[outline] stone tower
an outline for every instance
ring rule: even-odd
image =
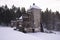
[[[40,17],[41,9],[37,6],[36,6],[34,2],[32,6],[29,7],[31,8],[27,10],[27,14],[23,14],[23,20],[26,20],[22,22],[24,23],[23,24],[25,28],[24,30],[27,32],[37,32],[41,31],[40,28],[41,30],[40,23],[41,15]]]
[[[30,7],[31,11],[31,12],[33,15],[34,24],[33,29],[34,27],[35,32],[40,31],[41,31],[40,28],[41,30],[40,23],[41,17],[40,12],[41,14],[41,10],[37,5],[36,7],[35,3],[32,4],[34,5]]]

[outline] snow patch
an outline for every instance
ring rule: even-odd
[[[22,19],[22,15],[21,17],[18,19]]]
[[[35,8],[36,9],[40,9],[38,6],[34,5],[29,7],[31,8],[29,9]]]

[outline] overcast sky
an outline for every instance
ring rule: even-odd
[[[31,5],[34,3],[38,6],[43,10],[47,9],[45,8],[52,9],[54,11],[58,10],[59,12],[60,10],[60,0],[0,0],[0,6],[3,5],[7,4],[9,8],[14,4],[15,6],[20,7],[25,7],[27,10],[30,6]]]

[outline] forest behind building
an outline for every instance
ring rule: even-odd
[[[4,6],[0,6],[0,25],[7,25],[8,26],[11,22],[11,20],[17,20],[15,19],[21,17],[23,13],[27,13],[26,9],[24,8],[17,7],[13,5],[11,8],[7,8],[9,7],[6,5]],[[43,28],[47,28],[49,30],[53,30],[60,31],[60,15],[59,11],[54,12],[50,9],[46,8],[46,10],[45,11],[41,11],[41,21]],[[22,11],[22,9],[23,9],[23,10]]]

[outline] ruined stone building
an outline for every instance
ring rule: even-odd
[[[23,21],[22,22],[22,26],[26,32],[37,32],[42,31],[39,29],[41,29],[40,25],[41,15],[40,17],[41,9],[33,3],[32,7],[31,5],[30,7],[27,11],[27,13],[23,13],[22,16],[21,16]]]

